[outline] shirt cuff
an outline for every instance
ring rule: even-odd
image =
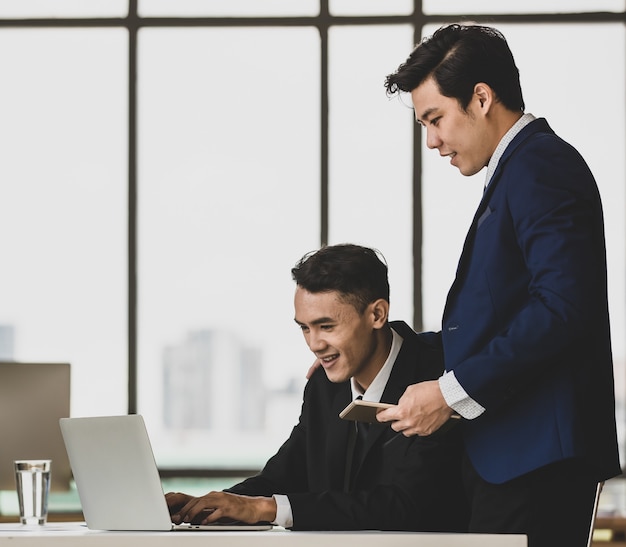
[[[485,408],[471,398],[460,384],[456,378],[453,371],[449,371],[439,378],[439,386],[442,394],[447,404],[462,417],[469,420],[475,419],[485,412]]]
[[[289,499],[286,495],[282,495],[274,494],[273,497],[275,501],[277,506],[276,519],[272,524],[286,528],[289,528],[293,526],[293,518],[292,511]]]

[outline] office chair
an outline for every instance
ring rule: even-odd
[[[587,544],[587,547],[592,547],[593,535],[598,508],[600,495],[602,491],[604,485],[604,481],[602,481],[597,484],[595,499],[591,517],[591,519]]]

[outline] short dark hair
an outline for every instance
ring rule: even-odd
[[[361,314],[371,302],[380,299],[389,300],[389,294],[388,269],[381,254],[377,250],[353,244],[339,244],[324,247],[306,254],[302,257],[291,271],[293,279],[298,286],[312,293],[336,291]]]
[[[466,111],[472,96],[475,84],[482,82],[488,84],[494,91],[499,101],[510,111],[524,111],[525,107],[519,77],[519,71],[503,33],[489,26],[452,24],[440,28],[431,36],[423,39],[413,51],[405,62],[393,73],[387,76],[385,82],[387,94],[391,96],[400,91],[411,92],[432,75],[442,95],[457,99],[462,109]]]

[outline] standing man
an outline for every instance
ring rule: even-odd
[[[440,348],[431,345],[403,322],[389,322],[389,287],[386,266],[373,249],[347,244],[326,247],[304,256],[291,271],[295,283],[295,320],[321,367],[313,373],[305,389],[301,415],[290,436],[259,474],[223,492],[211,492],[198,498],[181,493],[167,493],[166,498],[174,522],[208,523],[225,517],[248,522],[268,521],[295,530],[361,530],[466,531],[468,513],[460,478],[461,446],[460,429],[453,427],[427,438],[402,436],[385,424],[372,423],[367,430],[361,423],[358,434],[354,422],[339,419],[339,413],[356,397],[395,404],[408,385],[438,378],[444,370]]]
[[[387,93],[410,92],[417,122],[426,129],[426,143],[467,177],[487,167],[486,189],[469,229],[443,315],[441,335],[446,371],[438,380],[409,386],[396,407],[379,413],[378,418],[407,435],[432,435],[455,412],[462,415],[465,445],[464,480],[471,505],[470,532],[527,533],[530,547],[561,545],[571,547],[586,545],[597,483],[620,473],[616,436],[613,375],[607,299],[606,263],[603,216],[599,193],[590,170],[577,150],[556,136],[544,119],[525,113],[518,70],[503,34],[491,27],[452,24],[441,28],[417,46],[406,61],[386,79]]]

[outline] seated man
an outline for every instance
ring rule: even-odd
[[[389,288],[386,265],[378,258],[376,251],[355,245],[345,244],[326,247],[304,256],[291,271],[295,283],[295,320],[302,330],[305,340],[321,365],[312,375],[305,388],[301,415],[290,436],[259,473],[223,492],[212,492],[200,497],[177,493],[165,494],[173,522],[207,523],[226,518],[249,522],[267,521],[295,530],[353,530],[466,531],[467,514],[460,476],[460,428],[451,427],[428,437],[406,437],[379,423],[368,424],[364,440],[355,432],[357,423],[338,418],[342,409],[360,395],[364,400],[396,403],[408,385],[438,378],[443,372],[442,354],[403,322],[388,322]]]

